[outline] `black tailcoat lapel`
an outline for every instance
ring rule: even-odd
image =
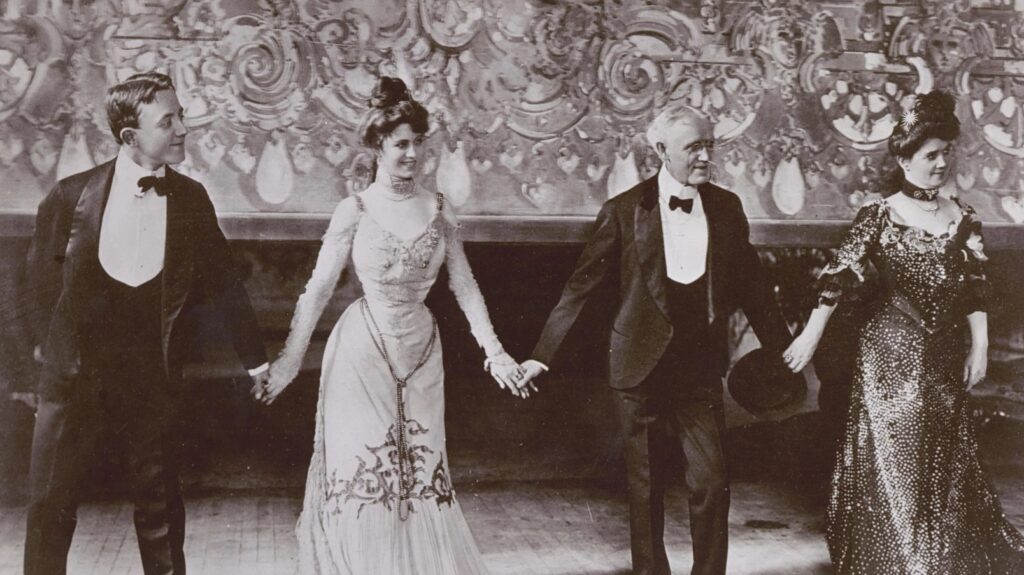
[[[667,276],[662,224],[658,201],[659,190],[655,179],[646,190],[644,190],[635,210],[634,227],[635,241],[640,271],[645,280],[655,302],[666,318],[670,318],[668,309],[665,283]]]

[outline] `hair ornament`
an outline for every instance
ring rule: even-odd
[[[919,118],[916,110],[912,108],[912,109],[907,110],[902,114],[900,122],[907,128],[912,128],[917,122]]]

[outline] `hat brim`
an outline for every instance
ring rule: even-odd
[[[759,348],[748,353],[738,360],[729,373],[727,385],[731,396],[742,408],[756,416],[760,416],[788,409],[801,402],[805,399],[807,391],[806,381],[802,375],[789,370],[778,355]]]

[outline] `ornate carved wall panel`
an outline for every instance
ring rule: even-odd
[[[884,141],[912,94],[942,87],[957,94],[964,130],[951,183],[988,221],[1024,223],[1024,2],[1007,0],[808,1],[786,0],[589,1],[485,0],[0,0],[0,209],[31,209],[56,179],[113,156],[115,150],[102,107],[105,86],[140,70],[161,69],[175,78],[191,134],[184,170],[207,184],[221,212],[330,212],[336,201],[367,185],[370,157],[357,143],[357,128],[377,75],[401,76],[433,113],[423,182],[446,193],[464,214],[591,215],[608,198],[654,172],[658,164],[642,136],[649,120],[664,105],[683,101],[714,117],[719,141],[715,180],[741,194],[751,217],[779,220],[846,219],[877,190],[885,165]]]

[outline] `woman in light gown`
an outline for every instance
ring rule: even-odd
[[[297,375],[314,329],[350,256],[365,295],[347,308],[329,336],[323,360],[313,454],[309,469],[303,508],[297,526],[299,572],[338,575],[475,575],[487,572],[452,489],[445,446],[444,375],[436,322],[424,301],[443,264],[447,266],[451,287],[476,339],[486,354],[485,366],[502,386],[519,395],[515,382],[522,375],[517,363],[505,353],[495,334],[459,238],[459,223],[441,194],[431,194],[416,185],[414,177],[428,123],[427,111],[409,96],[403,81],[383,76],[377,85],[363,132],[363,143],[378,154],[376,179],[364,192],[344,199],[333,213],[312,276],[298,302],[284,350],[274,364],[263,400],[269,404]]]
[[[838,575],[1004,575],[1024,573],[1024,537],[1007,521],[979,463],[967,392],[984,377],[987,363],[987,310],[989,291],[982,264],[985,260],[980,221],[971,206],[938,193],[950,174],[951,147],[960,132],[953,98],[942,91],[920,96],[894,128],[888,148],[901,167],[885,198],[864,204],[832,262],[824,269],[819,280],[820,303],[783,357],[795,372],[808,364],[840,294],[860,279],[868,260],[878,270],[885,294],[861,332],[848,418],[834,473],[827,515],[827,539],[832,562]]]

